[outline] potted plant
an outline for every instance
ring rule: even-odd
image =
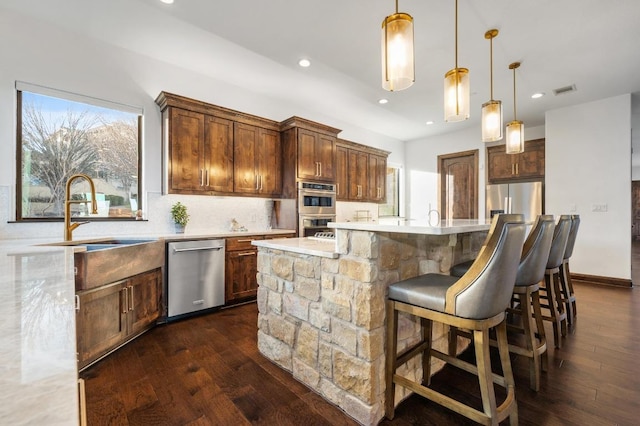
[[[171,206],[171,215],[173,220],[175,224],[177,234],[178,233],[183,233],[186,225],[187,225],[189,218],[187,211],[187,207],[180,202],[177,202]]]

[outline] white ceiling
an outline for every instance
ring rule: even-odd
[[[517,73],[517,114],[526,126],[544,125],[544,111],[622,94],[640,92],[640,57],[637,46],[640,35],[640,0],[459,0],[459,66],[469,68],[472,88],[472,118],[462,123],[443,123],[443,79],[445,72],[454,67],[454,1],[399,0],[399,10],[413,15],[415,28],[416,83],[407,90],[389,93],[380,88],[380,29],[383,18],[396,10],[394,0],[324,0],[320,1],[268,0],[176,0],[172,6],[156,0],[61,0],[54,2],[43,0],[3,0],[3,6],[47,20],[93,37],[221,79],[279,99],[321,110],[322,114],[400,140],[412,140],[479,125],[480,105],[489,99],[489,42],[483,37],[487,29],[498,28],[501,34],[494,40],[494,98],[504,101],[505,121],[513,119],[513,80],[508,65],[515,61],[523,62]],[[555,96],[552,90],[574,84],[577,92]],[[303,57],[310,58],[312,66],[306,69],[299,68],[296,61]],[[539,91],[547,95],[533,100],[529,95]],[[390,100],[385,106],[376,102],[383,96]],[[427,127],[428,119],[436,123]]]

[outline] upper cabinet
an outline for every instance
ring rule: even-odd
[[[283,196],[292,198],[296,197],[296,182],[300,180],[316,182],[327,182],[334,183],[336,179],[335,164],[337,135],[340,130],[318,123],[297,117],[293,117],[281,123],[282,148],[283,152]]]
[[[538,180],[544,178],[545,166],[545,139],[539,139],[525,142],[525,148],[523,153],[517,154],[506,154],[505,145],[492,146],[487,148],[487,179],[488,183],[495,183],[518,180]]]
[[[389,152],[338,138],[336,152],[336,200],[344,201],[384,202],[386,197],[386,165]]]
[[[218,194],[267,195],[280,195],[282,182],[281,161],[282,155],[277,122],[242,113],[169,93],[161,92],[156,101],[162,112],[164,157],[163,155],[165,175],[163,181],[164,193],[199,194],[211,195]]]

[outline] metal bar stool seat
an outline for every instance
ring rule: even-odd
[[[387,418],[392,419],[395,411],[395,386],[399,385],[481,424],[495,425],[508,417],[511,425],[518,425],[514,380],[510,362],[506,332],[505,311],[510,302],[524,240],[525,228],[522,215],[499,215],[494,217],[487,241],[481,250],[474,264],[463,277],[458,278],[436,274],[427,274],[390,285],[387,303],[387,324],[385,414]],[[435,357],[478,377],[482,402],[482,411],[461,402],[430,388],[431,357]],[[432,348],[432,321],[471,330],[477,363],[473,364]],[[398,312],[403,312],[420,318],[422,326],[422,340],[400,354],[397,353]],[[396,373],[397,369],[414,357],[421,354],[423,375],[421,384]],[[497,339],[503,376],[492,373],[489,349],[489,331],[492,327],[496,329]],[[505,400],[498,406],[494,390],[494,382],[507,390]]]

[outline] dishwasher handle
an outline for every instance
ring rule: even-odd
[[[174,253],[185,252],[199,251],[208,250],[215,250],[217,251],[223,249],[223,247],[196,247],[194,248],[187,248],[179,249],[175,248],[173,249]]]

